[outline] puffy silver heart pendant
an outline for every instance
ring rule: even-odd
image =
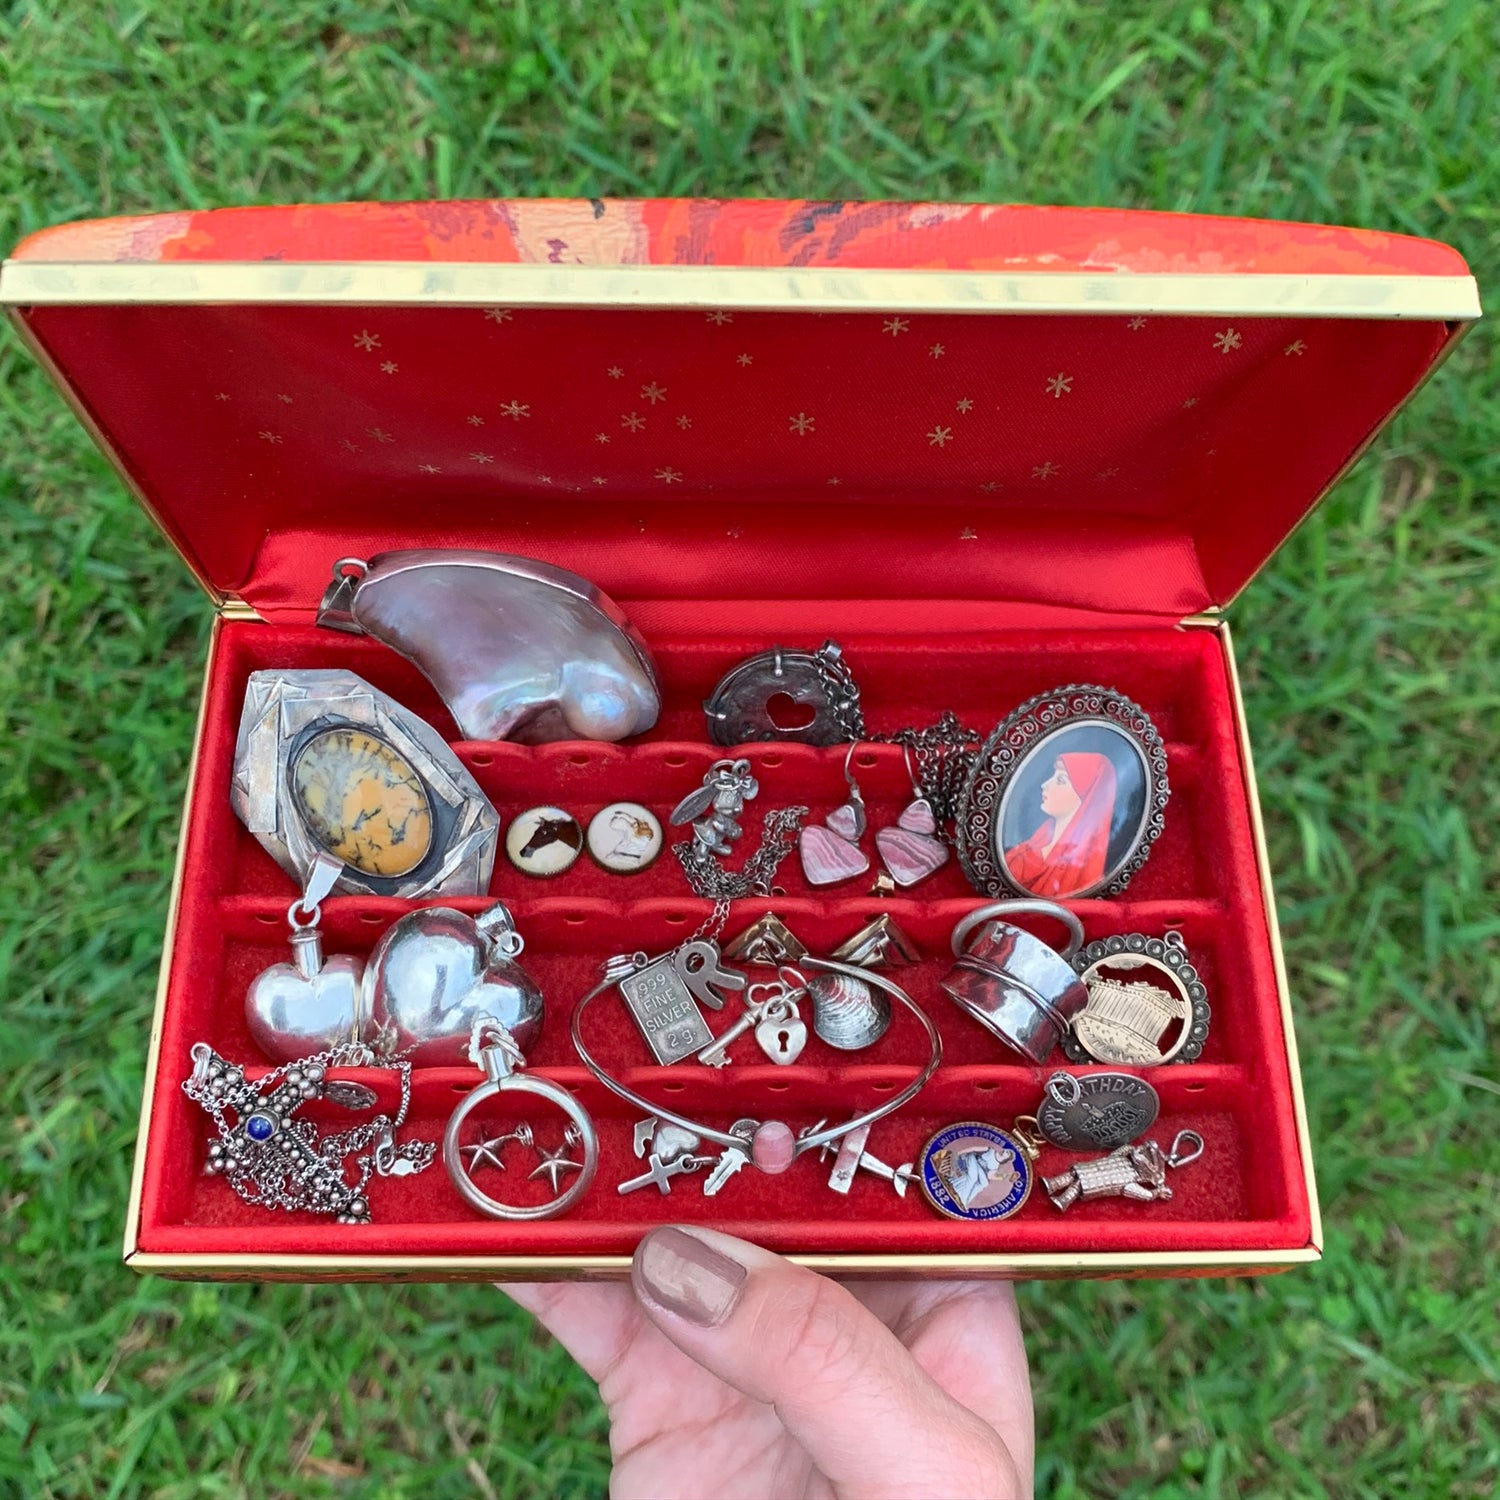
[[[476,918],[443,906],[424,908],[401,917],[379,940],[366,968],[365,988],[371,1019],[382,1053],[407,1057],[414,1066],[458,1066],[469,1062],[469,1042],[476,1020],[487,1016],[506,1028],[524,1053],[540,1036],[544,1010],[542,993],[515,960],[525,946],[504,903],[497,903]]]

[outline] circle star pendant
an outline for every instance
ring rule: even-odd
[[[515,1140],[528,1147],[533,1146],[533,1138],[529,1125],[523,1122],[515,1132],[494,1137],[460,1148],[463,1155],[468,1158],[468,1170],[471,1174],[481,1166],[492,1166],[503,1171],[505,1166],[498,1155],[508,1141]]]
[[[566,1130],[563,1143],[555,1150],[538,1149],[542,1162],[527,1175],[529,1180],[545,1175],[554,1194],[558,1193],[560,1178],[564,1172],[583,1170],[583,1163],[569,1159],[568,1153],[581,1143],[581,1133],[571,1124]]]

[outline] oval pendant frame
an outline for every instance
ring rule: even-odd
[[[1000,837],[1007,794],[1040,745],[1063,731],[1095,724],[1125,738],[1139,757],[1144,782],[1141,817],[1123,858],[1106,868],[1101,880],[1050,899],[1072,900],[1119,894],[1144,864],[1164,826],[1164,812],[1170,797],[1165,745],[1148,715],[1137,703],[1117,691],[1093,684],[1071,684],[1031,697],[996,726],[976,756],[957,803],[955,825],[957,857],[966,876],[977,890],[988,896],[1038,896],[1011,873],[1002,854]]]

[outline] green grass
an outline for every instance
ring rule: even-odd
[[[617,193],[934,197],[1111,204],[1317,219],[1434,234],[1460,246],[1492,294],[1500,283],[1500,8],[1478,3],[1035,4],[653,5],[319,3],[0,4],[0,242],[74,216],[308,198]],[[1054,1496],[1487,1496],[1500,1484],[1500,1331],[1496,1320],[1497,956],[1494,831],[1500,821],[1496,581],[1500,345],[1483,325],[1233,611],[1255,733],[1329,1232],[1324,1264],[1270,1281],[1032,1286],[1022,1292],[1038,1395],[1042,1492]],[[201,599],[9,333],[0,340],[0,703],[3,933],[0,937],[0,1196],[7,1247],[0,1349],[0,1492],[45,1497],[596,1495],[605,1486],[604,1425],[588,1384],[489,1288],[194,1287],[131,1277],[116,1262],[147,1024],[205,632]]]

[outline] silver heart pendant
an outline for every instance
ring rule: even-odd
[[[485,1015],[506,1026],[524,1053],[539,1039],[545,1002],[534,982],[514,960],[523,945],[503,904],[498,903],[476,918],[446,907],[429,907],[403,915],[380,939],[367,965],[365,984],[371,1019],[384,1053],[408,1057],[414,1066],[461,1066],[469,1061],[469,1044],[474,1022]]]
[[[308,945],[300,933],[292,939],[298,961],[277,963],[260,973],[249,987],[245,1002],[246,1021],[252,1038],[266,1056],[277,1063],[299,1060],[335,1047],[364,1039],[363,981],[365,965],[360,959],[340,954],[323,961],[315,951],[316,933],[308,933],[314,942]],[[310,974],[303,969],[301,959],[305,952],[312,961]]]
[[[805,1024],[797,1015],[781,1020],[769,1018],[759,1024],[755,1030],[755,1040],[767,1057],[774,1063],[785,1066],[794,1063],[806,1045],[808,1031]]]

